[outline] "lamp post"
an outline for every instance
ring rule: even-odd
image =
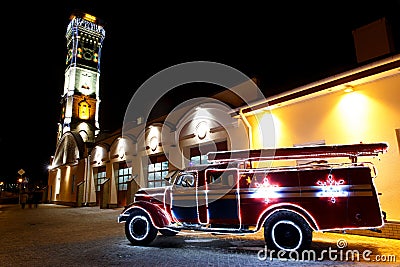
[[[2,181],[0,181],[0,199],[3,195],[3,192],[4,188],[3,190],[4,182]]]
[[[26,172],[22,169],[21,168],[18,172],[19,176],[20,174],[20,179],[19,177],[17,181],[19,184],[19,189],[18,200],[18,204],[20,204],[20,197],[21,191],[21,187],[23,180],[22,175]]]
[[[18,178],[17,180],[18,186],[18,204],[20,204],[21,191],[21,187],[23,179],[22,178]]]

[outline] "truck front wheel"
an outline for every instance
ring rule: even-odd
[[[311,244],[312,240],[312,230],[304,218],[297,214],[293,212],[287,211],[278,211],[271,215],[266,221],[264,225],[264,236],[266,244],[268,249],[290,251],[301,251],[308,248]]]
[[[148,215],[144,211],[140,210],[136,210],[131,213],[125,224],[125,234],[128,240],[134,245],[147,245],[155,239],[157,235],[157,230],[152,223]]]

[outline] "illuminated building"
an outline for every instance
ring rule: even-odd
[[[60,121],[58,125],[57,144],[55,155],[52,159],[49,176],[49,200],[57,202],[70,202],[69,197],[66,198],[62,195],[66,194],[66,184],[71,189],[71,193],[75,192],[76,183],[81,182],[85,184],[85,191],[88,192],[89,187],[86,188],[90,184],[87,171],[85,167],[80,167],[82,161],[86,161],[86,156],[100,131],[98,119],[100,101],[99,96],[100,62],[101,51],[105,35],[105,31],[100,20],[92,15],[81,12],[74,12],[70,17],[70,21],[66,31],[67,47],[65,76],[63,92],[61,98],[61,112]],[[86,197],[89,197],[86,192]]]
[[[273,146],[282,147],[316,144],[345,144],[366,143],[384,141],[389,144],[389,149],[386,155],[373,160],[378,172],[374,181],[378,190],[382,209],[386,212],[387,220],[385,236],[400,238],[398,232],[400,228],[400,211],[397,206],[400,197],[397,191],[400,186],[400,180],[397,176],[400,172],[400,108],[397,104],[400,100],[400,94],[398,90],[400,83],[400,55],[394,55],[363,66],[268,98],[264,101],[251,106],[240,107],[231,115],[239,119],[247,119],[251,135],[251,147],[260,148]],[[264,122],[270,120],[274,121],[274,129],[266,129]],[[381,237],[383,234],[366,231],[362,233]],[[270,136],[274,137],[272,142]]]
[[[58,132],[58,140],[68,131],[76,132],[80,134],[84,142],[94,142],[95,138],[99,132],[98,113],[100,100],[99,95],[100,58],[103,41],[105,37],[105,31],[97,18],[88,14],[82,13],[74,13],[70,18],[70,22],[66,30],[67,47],[66,66],[64,88],[61,102],[62,110],[61,119]]]
[[[167,182],[164,178],[171,176],[176,169],[192,164],[203,163],[207,152],[215,150],[230,150],[252,148],[287,147],[314,144],[343,144],[385,142],[389,143],[389,151],[380,159],[373,160],[379,172],[374,182],[380,194],[381,207],[386,213],[388,222],[383,233],[365,232],[365,234],[400,238],[400,211],[397,207],[400,197],[396,190],[400,187],[400,180],[397,176],[400,172],[400,92],[400,55],[391,55],[350,70],[259,101],[255,95],[250,106],[231,96],[229,90],[213,96],[220,102],[181,107],[175,110],[173,120],[166,123],[163,117],[147,122],[144,132],[132,126],[128,135],[122,135],[122,128],[110,134],[101,133],[98,123],[100,51],[105,32],[101,25],[75,16],[67,28],[68,51],[64,91],[57,147],[49,171],[48,198],[50,202],[76,206],[97,205],[101,208],[122,207],[132,200],[135,192],[141,187],[165,186]],[[229,114],[229,122],[222,127],[209,111],[216,108]],[[168,129],[172,141],[165,143],[162,139],[163,129]],[[93,54],[86,54],[88,48],[93,50]],[[248,84],[244,83],[241,87],[248,89]],[[78,40],[86,40],[82,46]],[[138,124],[145,123],[138,118]],[[335,196],[329,200],[335,202]]]

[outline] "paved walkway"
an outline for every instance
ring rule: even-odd
[[[118,224],[116,218],[123,208],[111,209],[101,209],[97,207],[84,207],[78,208],[49,204],[40,204],[38,208],[28,208],[22,209],[17,205],[0,205],[0,266],[128,266],[243,266],[287,266],[287,262],[281,261],[276,258],[269,260],[269,254],[263,252],[264,244],[262,231],[256,234],[240,236],[184,233],[174,237],[168,237],[158,236],[152,245],[148,247],[132,247],[125,237],[123,224]],[[317,259],[313,261],[296,261],[289,264],[297,266],[337,266],[341,265],[374,266],[382,264],[386,266],[400,266],[400,240],[369,237],[348,234],[326,233],[314,233],[311,250],[315,252]],[[346,255],[348,251],[353,252],[357,250],[360,254],[360,262],[346,260]],[[363,252],[366,259],[362,259]]]

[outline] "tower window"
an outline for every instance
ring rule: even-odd
[[[78,103],[79,109],[79,118],[85,120],[89,119],[90,115],[90,109],[91,105],[85,99]]]

